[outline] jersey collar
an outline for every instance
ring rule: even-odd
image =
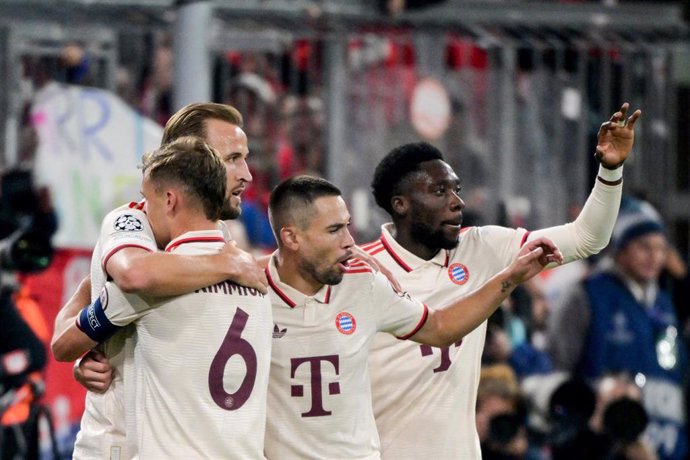
[[[165,251],[168,252],[173,252],[181,245],[192,243],[224,243],[225,241],[222,231],[218,230],[206,230],[202,231],[191,231],[183,234],[174,239],[166,246]]]
[[[419,257],[402,247],[393,237],[391,231],[393,227],[393,223],[382,224],[381,241],[385,249],[401,268],[408,272],[415,270],[425,264],[432,263],[440,266],[447,267],[449,262],[449,253],[446,249],[439,250],[433,258],[429,260],[425,260]]]
[[[265,270],[270,289],[274,291],[277,296],[287,305],[291,308],[299,306],[305,306],[307,299],[311,298],[323,304],[328,304],[331,297],[331,285],[324,285],[317,293],[312,296],[307,296],[296,289],[286,284],[281,281],[275,265],[275,259],[277,255],[277,251],[271,255],[268,266]]]

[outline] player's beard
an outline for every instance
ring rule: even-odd
[[[447,249],[448,250],[455,248],[458,242],[458,236],[450,237],[446,235],[442,228],[434,228],[423,221],[416,221],[411,223],[411,234],[415,241],[419,242],[426,247],[433,250]]]
[[[343,280],[343,274],[339,269],[332,266],[328,268],[320,270],[314,263],[307,261],[303,261],[301,265],[301,270],[319,283],[326,285],[337,285]]]
[[[233,206],[230,200],[226,200],[221,211],[221,220],[233,220],[238,218],[241,214],[241,206]]]

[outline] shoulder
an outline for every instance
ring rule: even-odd
[[[143,211],[143,204],[132,202],[112,210],[104,217],[103,222],[104,226],[112,224],[115,231],[135,231],[143,229],[143,225],[148,224],[148,220],[147,216]]]
[[[371,242],[359,245],[360,248],[367,253],[372,256],[374,256],[379,253],[385,250],[385,247],[380,237],[379,239],[375,240]]]

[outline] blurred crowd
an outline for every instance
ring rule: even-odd
[[[681,458],[687,450],[687,343],[690,336],[690,282],[685,260],[670,244],[663,218],[642,198],[625,198],[609,249],[596,258],[577,262],[547,272],[517,290],[489,321],[477,407],[477,426],[485,459],[632,459]],[[318,61],[323,58],[316,42],[298,41],[290,50],[272,53],[233,52],[219,58],[215,64],[214,99],[236,106],[243,115],[250,144],[253,183],[243,197],[241,220],[232,223],[232,233],[242,246],[261,252],[271,251],[275,244],[266,215],[267,199],[273,184],[299,173],[323,174],[324,168],[324,114]],[[162,38],[153,46],[150,67],[134,70],[122,65],[118,71],[118,94],[145,115],[163,124],[172,113],[172,51],[170,39]],[[90,85],[96,77],[93,62],[80,43],[71,43],[55,61],[39,63],[27,61],[25,73],[32,75],[32,84],[39,86],[50,77],[70,83]],[[468,209],[466,224],[485,223],[479,207]],[[513,222],[495,222],[510,227]]]
[[[477,407],[477,424],[485,459],[626,459],[687,458],[687,346],[690,329],[687,312],[689,279],[686,265],[676,250],[670,245],[663,219],[648,202],[626,195],[609,247],[599,256],[551,270],[517,290],[489,321]]]

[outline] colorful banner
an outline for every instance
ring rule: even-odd
[[[154,122],[141,116],[115,95],[105,90],[51,83],[37,93],[31,112],[32,122],[37,132],[39,143],[36,154],[35,169],[37,185],[47,185],[51,191],[59,220],[59,229],[52,242],[58,247],[92,249],[99,234],[101,221],[105,214],[121,204],[139,199],[141,173],[138,167],[142,154],[159,146],[163,129]]]

